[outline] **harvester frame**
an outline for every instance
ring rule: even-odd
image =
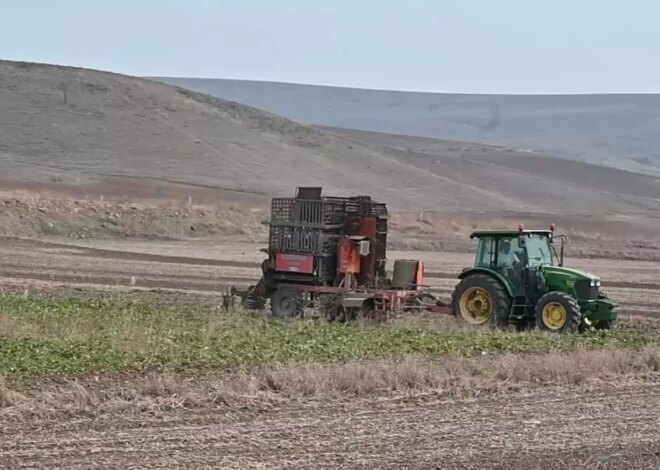
[[[424,264],[416,260],[395,260],[392,279],[387,278],[386,269],[388,211],[385,204],[373,200],[368,196],[334,197],[322,196],[322,187],[298,187],[294,198],[272,198],[269,233],[269,247],[263,250],[269,257],[262,262],[262,276],[258,284],[250,289],[245,302],[247,307],[263,307],[266,299],[270,299],[271,312],[275,318],[292,318],[302,316],[306,307],[312,306],[324,312],[329,320],[349,321],[362,317],[381,319],[405,311],[431,310],[442,313],[451,313],[451,309],[426,291],[424,283]]]

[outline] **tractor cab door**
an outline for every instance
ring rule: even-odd
[[[542,234],[533,234],[521,236],[521,244],[525,250],[527,271],[527,295],[529,299],[539,299],[545,292],[545,280],[543,274],[542,265],[553,265],[552,254],[552,249],[547,236]]]
[[[513,290],[516,297],[522,297],[526,296],[526,282],[528,274],[525,249],[520,245],[518,237],[513,236],[511,237],[504,237],[498,238],[496,247],[497,253],[495,269],[503,275],[509,282]]]

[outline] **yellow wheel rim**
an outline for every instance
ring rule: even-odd
[[[557,330],[561,328],[566,324],[567,318],[567,314],[566,310],[562,304],[555,302],[551,302],[544,306],[542,313],[542,318],[544,325],[548,328],[552,330]]]
[[[490,294],[485,289],[478,287],[471,287],[464,292],[460,299],[460,312],[463,319],[469,324],[478,325],[485,323],[490,317],[492,313],[492,302]]]

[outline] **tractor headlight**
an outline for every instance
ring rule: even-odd
[[[595,287],[600,286],[600,280],[593,280],[592,278],[590,285],[592,286],[590,287]]]

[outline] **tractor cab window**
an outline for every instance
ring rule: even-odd
[[[520,246],[517,235],[509,237],[484,237],[480,239],[475,265],[478,267],[486,267],[501,270],[517,268],[524,266],[524,248]]]
[[[492,267],[495,262],[496,256],[495,245],[496,247],[495,238],[480,238],[479,243],[476,259],[475,266],[480,267]]]
[[[532,266],[547,264],[551,265],[553,264],[551,247],[550,247],[548,238],[546,236],[533,234],[527,240],[527,251],[529,263]]]
[[[517,237],[503,237],[498,240],[498,245],[497,268],[504,269],[524,266],[524,253],[523,248],[519,245],[519,241]]]

